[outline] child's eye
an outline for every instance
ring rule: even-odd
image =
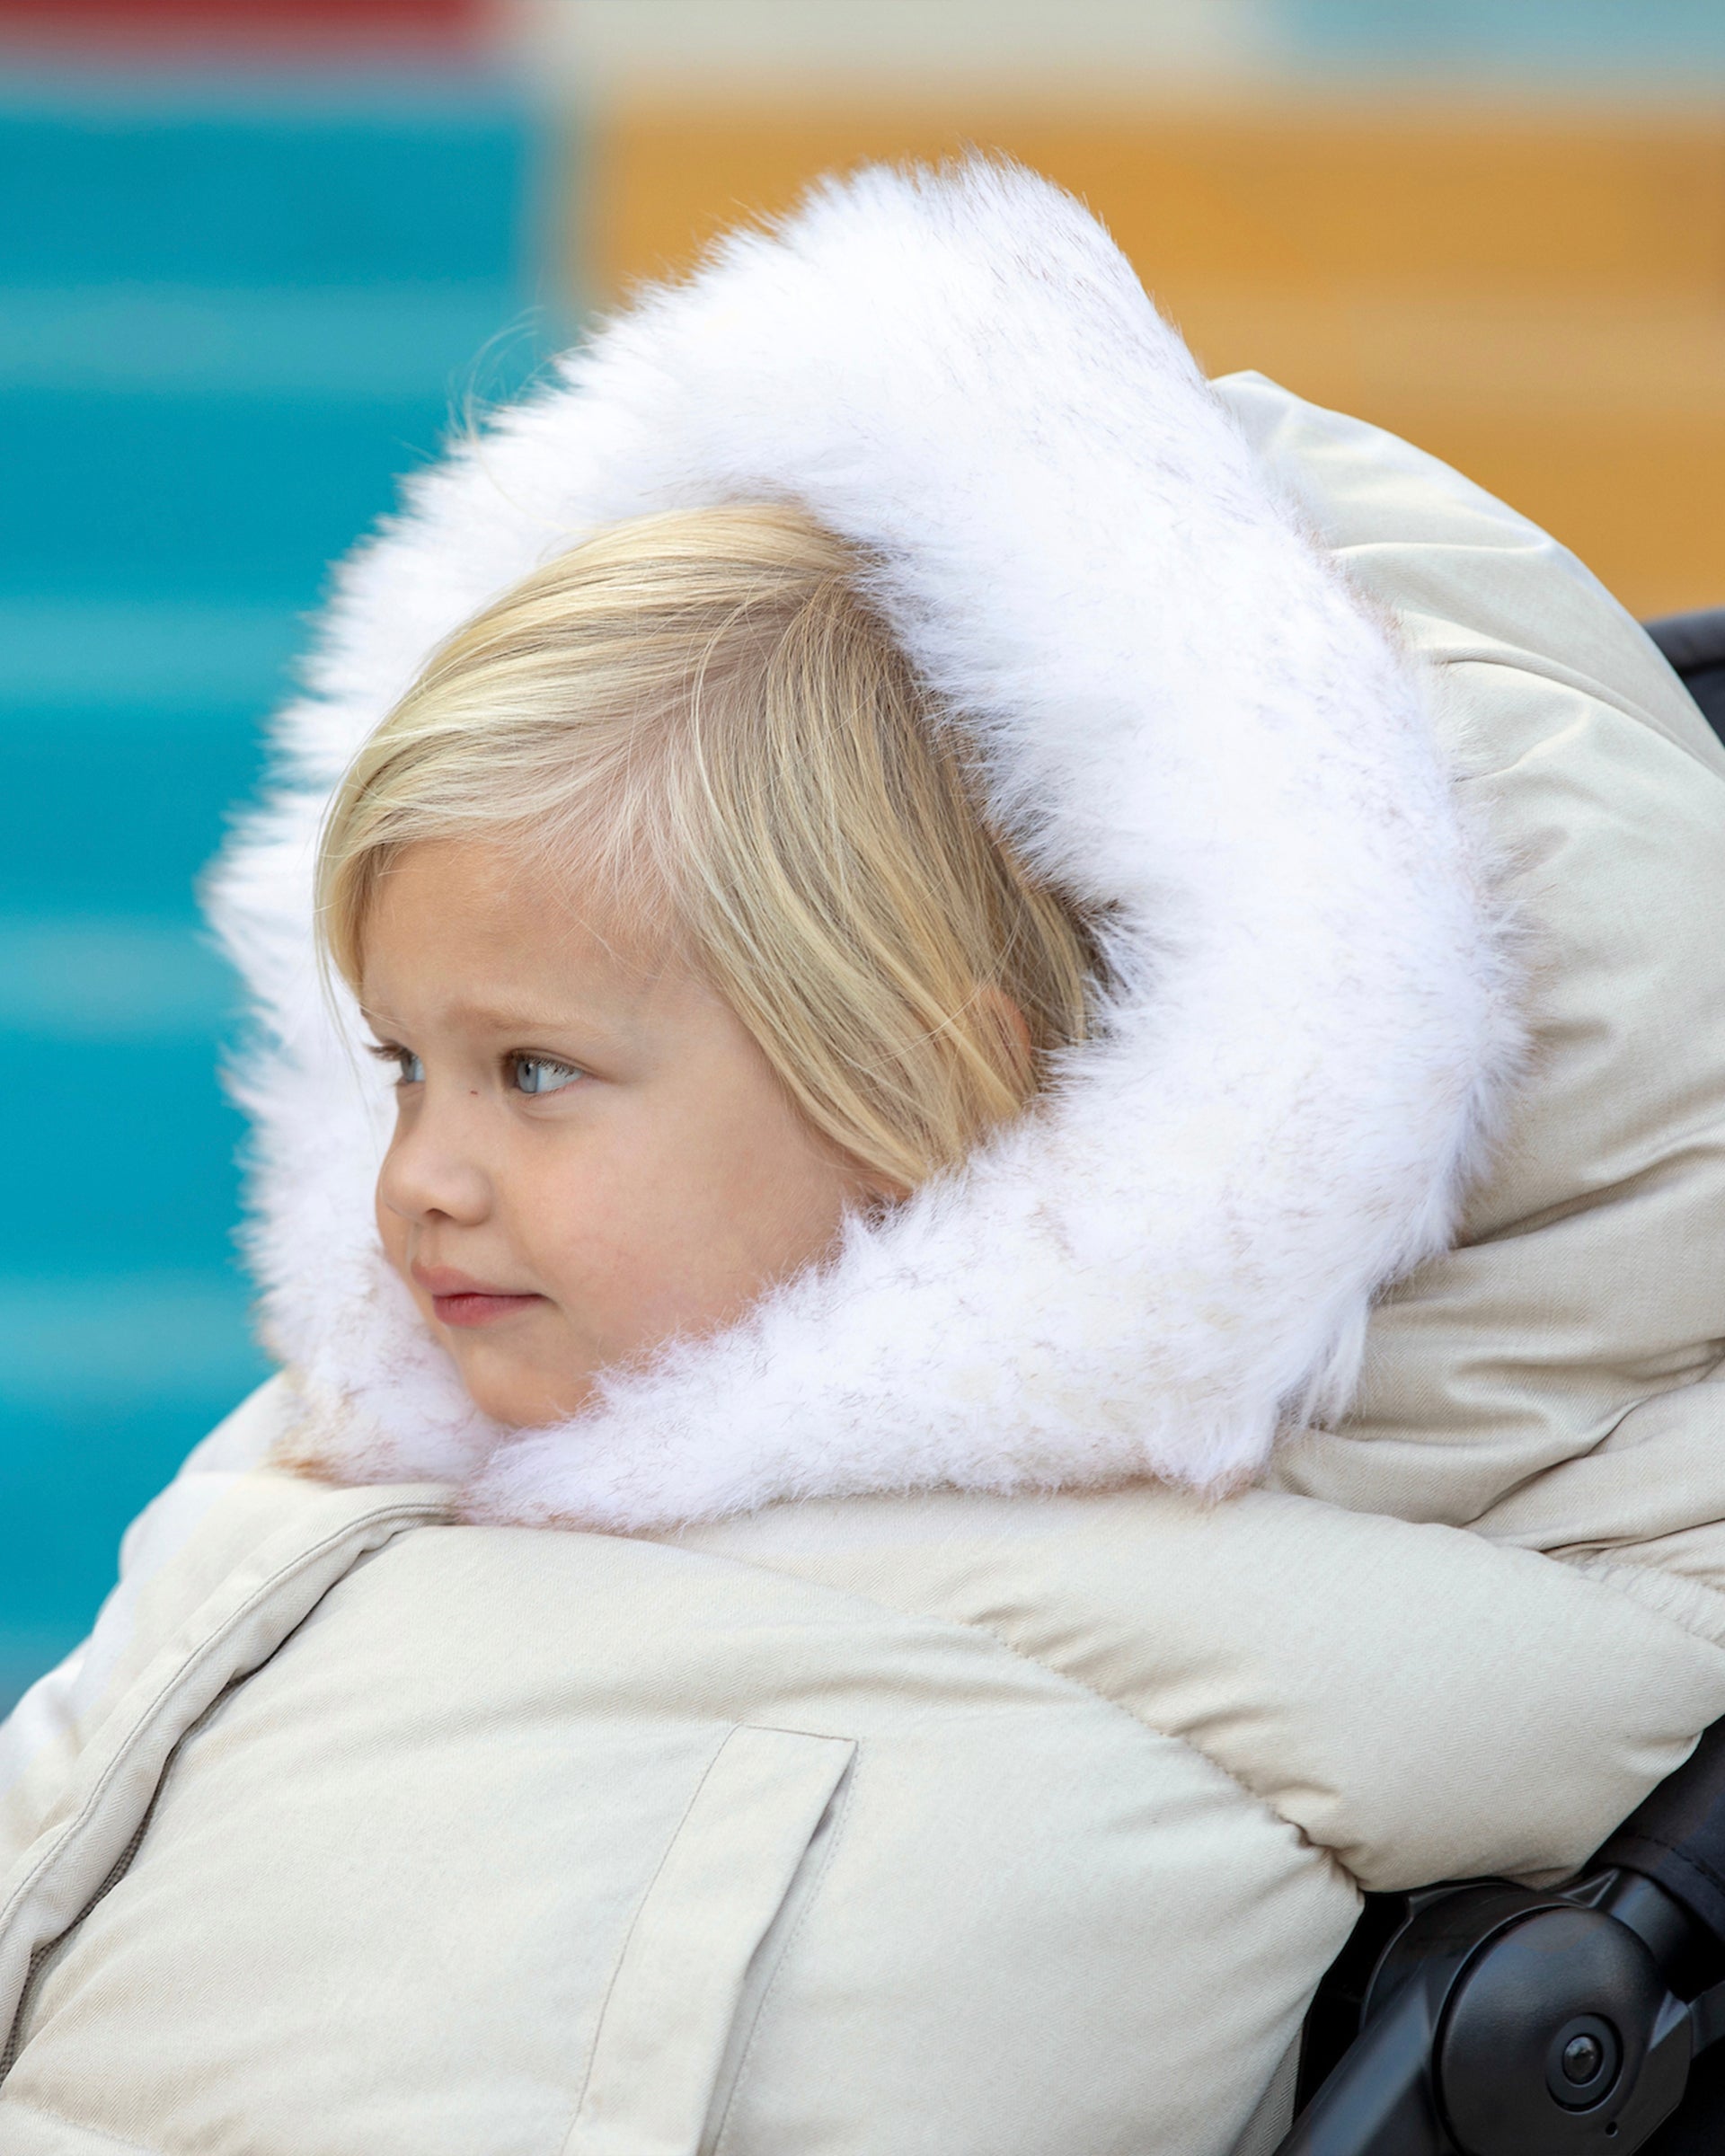
[[[422,1062],[413,1052],[395,1045],[372,1044],[370,1052],[386,1064],[394,1065],[397,1074],[396,1082],[400,1085],[412,1085],[423,1082],[424,1074]]]
[[[521,1055],[511,1058],[517,1091],[531,1095],[546,1094],[565,1089],[585,1074],[574,1066],[548,1058]]]

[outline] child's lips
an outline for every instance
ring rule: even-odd
[[[453,1328],[482,1327],[514,1314],[544,1299],[537,1294],[502,1294],[469,1291],[431,1297],[433,1308],[438,1322]]]
[[[438,1323],[457,1328],[473,1328],[493,1323],[545,1300],[541,1294],[502,1290],[447,1268],[417,1267],[412,1268],[414,1280],[429,1297]]]

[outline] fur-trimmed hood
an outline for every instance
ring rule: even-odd
[[[312,694],[282,718],[280,788],[233,844],[213,883],[213,915],[255,998],[261,1036],[238,1080],[257,1128],[255,1253],[268,1330],[307,1402],[301,1456],[333,1480],[456,1479],[475,1517],[652,1530],[814,1494],[1096,1486],[1150,1475],[1216,1489],[1261,1471],[1279,1432],[1347,1401],[1375,1293],[1446,1241],[1517,1045],[1503,941],[1412,666],[1307,537],[1101,228],[1058,190],[1013,167],[978,163],[940,176],[874,170],[820,190],[785,225],[732,236],[689,283],[653,294],[562,363],[557,379],[411,485],[405,512],[346,564],[308,673]],[[444,637],[548,557],[611,522],[676,506],[790,498],[880,562],[873,594],[930,685],[975,733],[995,812],[1033,864],[1099,913],[1112,979],[1100,1037],[1067,1056],[1040,1108],[884,1220],[854,1222],[836,1257],[772,1294],[736,1328],[610,1381],[597,1407],[560,1427],[512,1434],[478,1415],[380,1255],[370,1198],[392,1108],[321,989],[311,938],[311,867],[323,806],[347,761]]]

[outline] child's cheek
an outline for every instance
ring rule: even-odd
[[[411,1287],[408,1274],[411,1254],[408,1247],[410,1232],[407,1223],[384,1201],[381,1180],[374,1191],[374,1216],[385,1254],[393,1269]]]

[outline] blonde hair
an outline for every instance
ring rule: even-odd
[[[963,743],[864,596],[866,558],[789,507],[748,505],[661,514],[615,526],[554,560],[477,616],[444,645],[355,758],[331,808],[318,862],[318,916],[327,958],[357,987],[368,908],[391,861],[416,841],[482,835],[542,849],[660,914],[683,952],[741,1020],[809,1121],[880,1182],[907,1190],[963,1158],[986,1132],[1029,1104],[1052,1053],[1085,1034],[1095,968],[1094,944],[1077,909],[1031,875],[986,817]]]

